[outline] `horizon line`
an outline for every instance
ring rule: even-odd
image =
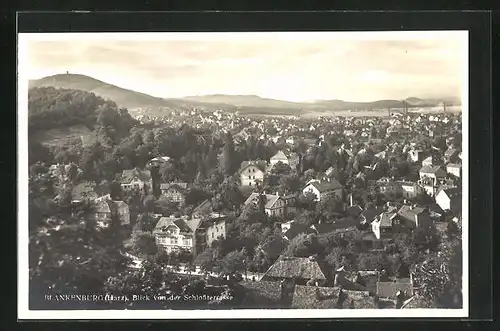
[[[74,75],[83,76],[103,83],[112,86],[122,89],[149,96],[155,98],[166,100],[173,99],[182,99],[198,97],[223,96],[236,97],[238,96],[243,97],[251,96],[269,100],[300,104],[301,103],[305,103],[314,104],[319,102],[332,101],[339,101],[349,103],[371,103],[381,101],[405,101],[411,98],[416,98],[421,100],[432,99],[445,99],[454,98],[461,103],[461,96],[429,97],[423,97],[409,96],[402,98],[379,98],[375,100],[365,101],[349,101],[337,98],[320,99],[294,100],[279,99],[267,97],[252,93],[246,94],[232,94],[222,93],[200,94],[196,94],[173,97],[162,97],[126,88],[110,83],[104,81],[88,75],[80,73],[74,73],[68,71],[66,72],[56,73],[51,75],[38,78],[29,78],[28,81],[34,81],[52,77],[55,76]]]

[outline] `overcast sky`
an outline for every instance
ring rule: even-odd
[[[114,85],[160,97],[178,97],[211,94],[252,94],[265,97],[293,101],[307,101],[321,99],[340,99],[348,101],[369,101],[381,99],[400,99],[412,96],[425,97],[461,96],[463,39],[456,35],[441,33],[439,37],[416,40],[402,38],[385,40],[380,33],[375,40],[355,38],[335,38],[333,32],[330,39],[309,37],[284,38],[279,35],[263,38],[258,36],[243,38],[237,34],[229,34],[215,39],[182,37],[144,40],[137,36],[128,38],[100,37],[71,38],[30,41],[28,47],[27,63],[21,63],[30,79],[34,79],[65,72],[84,74]]]

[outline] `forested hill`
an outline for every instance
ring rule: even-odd
[[[138,92],[126,89],[110,84],[101,81],[84,75],[74,74],[60,74],[52,76],[46,77],[36,80],[32,80],[28,83],[30,87],[53,87],[80,90],[93,93],[96,95],[106,99],[112,100],[120,106],[130,109],[137,107],[153,107],[168,106],[168,103],[164,99],[155,97]]]
[[[39,87],[29,89],[28,108],[28,124],[30,135],[50,130],[68,128],[74,126],[86,126],[91,132],[96,127],[102,130],[109,131],[108,134],[111,139],[121,139],[124,134],[127,134],[131,127],[137,125],[137,121],[132,118],[124,108],[120,108],[113,102],[99,97],[92,93],[77,90],[67,89],[57,89],[53,87]]]

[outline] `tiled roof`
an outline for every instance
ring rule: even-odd
[[[128,170],[123,170],[122,175],[121,181],[126,184],[131,182],[135,177],[138,177],[141,181],[145,182],[150,180],[151,178],[151,174],[149,170],[130,169]]]
[[[453,148],[449,148],[448,151],[447,149],[444,155],[447,157],[449,157],[458,152],[457,150]]]
[[[413,207],[413,208],[410,206],[404,205],[398,210],[397,215],[405,221],[411,223],[409,224],[414,224],[416,220],[416,216],[420,214],[426,210],[425,208],[419,207]]]
[[[245,280],[239,283],[245,290],[245,300],[242,306],[250,305],[254,305],[257,307],[267,304],[275,305],[280,303],[281,293],[280,282],[274,281],[251,281]]]
[[[180,230],[181,232],[190,233],[193,231],[189,225],[184,220],[180,218],[168,217],[161,217],[155,227],[155,232],[161,232],[163,227],[167,227],[173,224],[177,226]]]
[[[381,207],[377,208],[371,208],[363,211],[361,214],[367,221],[367,222],[371,222],[376,217],[383,213],[383,208],[379,208]]]
[[[286,248],[287,244],[286,240],[285,240],[280,236],[274,236],[273,238],[260,245],[260,249],[268,256],[272,258],[274,257],[278,257],[283,251]]]
[[[461,164],[449,163],[445,166],[448,168],[461,168],[462,166]]]
[[[257,168],[263,172],[265,172],[267,167],[267,163],[266,161],[258,160],[255,160],[251,161],[244,161],[242,162],[240,167],[240,171],[242,171],[249,166],[252,165],[256,166]]]
[[[451,199],[456,199],[460,197],[462,192],[461,193],[461,188],[457,187],[443,187],[439,189],[436,195],[440,193],[442,191]]]
[[[432,166],[426,165],[428,166],[424,166],[418,171],[421,173],[435,173],[441,170],[441,166],[437,165],[438,166]]]
[[[392,226],[392,222],[391,218],[396,214],[394,213],[386,212],[381,215],[380,216],[380,227],[383,228],[391,228]]]
[[[292,308],[299,309],[332,309],[339,308],[337,304],[341,290],[345,298],[341,307],[344,309],[373,309],[377,308],[373,297],[371,297],[369,293],[364,291],[356,291],[342,290],[337,287],[321,287],[296,285],[292,301]]]
[[[336,229],[332,223],[317,223],[312,225],[311,224],[311,228],[315,230],[318,234],[323,234],[327,233],[332,232]]]
[[[282,151],[280,151],[282,150],[278,151],[275,155],[270,158],[272,160],[288,160],[288,158],[286,154]]]
[[[176,182],[174,183],[164,183],[160,184],[160,189],[162,190],[166,190],[170,188],[171,187],[176,188],[181,191],[185,191],[188,187],[188,184],[186,183],[180,182]]]
[[[346,214],[347,214],[353,217],[357,217],[361,214],[363,210],[360,206],[356,205],[355,205],[348,207],[346,210]]]
[[[322,193],[344,188],[342,186],[336,179],[332,178],[331,181],[316,181],[309,184],[313,185],[320,193]]]
[[[88,182],[84,182],[78,184],[73,187],[72,192],[72,196],[73,200],[79,200],[87,198],[92,199],[94,199],[98,197],[96,192],[94,190],[94,185]]]
[[[307,234],[315,232],[310,228],[305,225],[296,223],[292,223],[289,229],[284,234],[285,237],[289,240],[291,240],[300,234],[305,233]]]
[[[290,257],[281,257],[270,267],[263,277],[288,278],[293,278],[322,280],[326,279],[325,274],[320,267],[317,261],[312,260],[308,258]]]
[[[265,194],[265,208],[268,209],[272,208],[275,203],[280,197],[277,195]],[[246,205],[250,203],[258,203],[259,201],[259,194],[254,192],[247,199],[244,204]]]

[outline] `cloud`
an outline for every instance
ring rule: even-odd
[[[29,68],[33,75],[50,72],[63,72],[67,70],[90,75],[115,85],[162,97],[175,97],[211,93],[242,94],[257,94],[265,97],[286,98],[290,100],[339,99],[366,101],[372,99],[399,98],[441,93],[459,95],[462,68],[460,39],[441,37],[427,40],[335,40],[316,39],[290,40],[277,38],[214,40],[91,40],[31,41],[29,47]]]

